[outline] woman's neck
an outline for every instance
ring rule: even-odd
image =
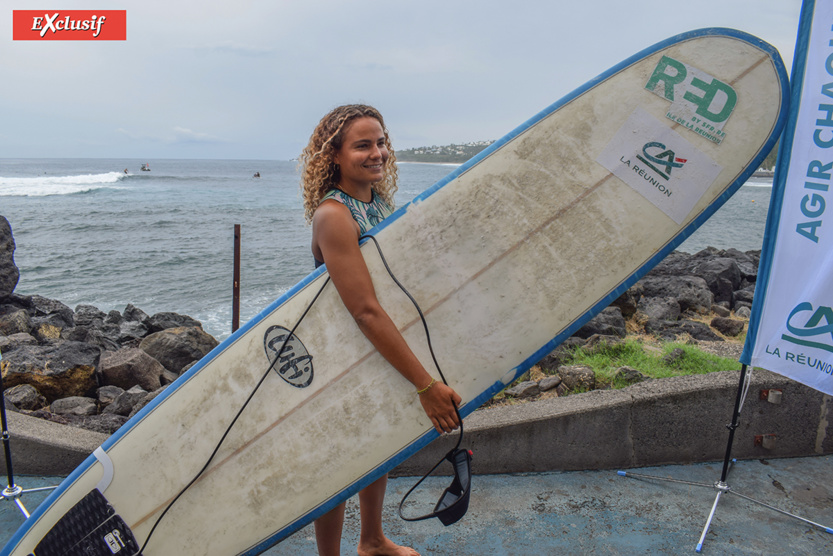
[[[336,187],[355,199],[368,203],[372,201],[372,184],[360,184],[358,183],[341,181]]]

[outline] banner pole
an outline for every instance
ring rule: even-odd
[[[742,364],[732,419],[731,423],[727,427],[729,430],[729,436],[726,449],[720,481],[721,483],[725,483],[728,475],[735,432],[737,428],[741,409],[746,392],[745,384],[747,376],[747,364]]]

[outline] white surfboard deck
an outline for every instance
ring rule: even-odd
[[[635,55],[536,115],[391,216],[374,231],[395,274],[418,300],[427,319],[437,357],[451,386],[463,397],[464,416],[501,390],[622,293],[701,225],[753,172],[773,146],[786,117],[788,80],[779,56],[771,46],[736,30],[706,29],[674,37]],[[254,396],[208,468],[165,515],[144,551],[146,555],[223,555],[259,553],[316,518],[402,462],[437,437],[411,386],[378,354],[360,332],[329,283],[295,333],[312,358],[313,378],[306,387],[294,387],[272,371]],[[97,485],[142,545],[163,508],[201,469],[235,415],[270,364],[263,343],[272,326],[293,327],[327,276],[323,267],[314,272],[214,350],[104,443],[98,457],[90,456],[27,520],[1,554],[28,555],[59,519]],[[362,247],[381,301],[429,372],[436,375],[415,309],[389,278],[372,243]],[[645,87],[658,70],[666,76],[651,91]],[[676,88],[664,86],[682,73],[689,77]],[[733,92],[737,102],[725,117]]]

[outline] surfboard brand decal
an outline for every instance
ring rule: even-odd
[[[695,205],[721,172],[721,167],[677,133],[642,109],[638,107],[606,146],[596,161],[643,196],[678,224],[682,224]]]
[[[646,89],[671,102],[672,105],[665,116],[719,145],[727,135],[721,130],[735,108],[737,101],[737,93],[731,86],[692,66],[663,55],[645,86]]]
[[[112,554],[116,554],[126,547],[126,543],[122,538],[121,532],[117,529],[113,529],[111,532],[107,533],[104,537],[104,541]]]
[[[636,158],[645,164],[666,180],[670,179],[670,176],[673,169],[683,167],[687,160],[676,156],[675,152],[667,148],[665,144],[655,141],[651,141],[643,146],[643,156],[637,154]],[[666,192],[670,195],[670,190]],[[652,152],[657,154],[651,154]]]
[[[290,339],[286,341],[290,331],[280,326],[272,326],[267,331],[264,338],[265,351],[271,365],[277,356],[278,360],[274,365],[274,369],[280,377],[293,386],[303,388],[311,384],[313,377],[313,370],[312,357],[298,337],[293,334]],[[285,346],[279,355],[278,352],[284,344],[286,342]]]

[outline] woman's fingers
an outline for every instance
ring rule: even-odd
[[[440,434],[451,432],[459,428],[460,424],[457,412],[455,408],[462,402],[462,398],[451,388],[443,384],[439,383],[429,391],[420,396],[420,400],[435,429]]]

